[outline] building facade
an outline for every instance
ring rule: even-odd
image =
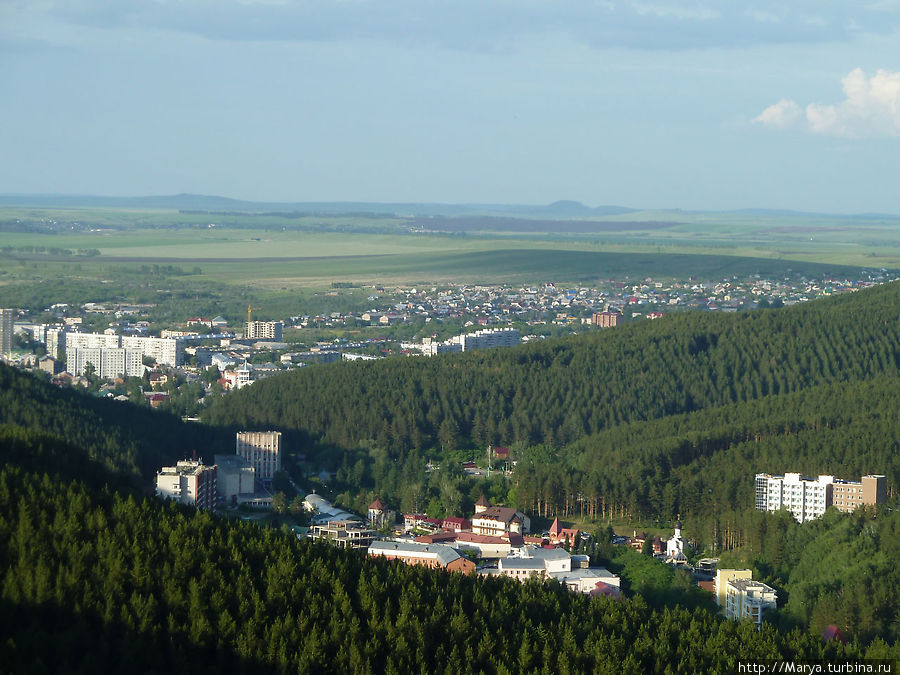
[[[755,476],[756,486],[755,506],[759,510],[774,512],[783,508],[789,510],[797,521],[802,523],[820,517],[828,507],[835,506],[845,512],[850,512],[864,504],[872,505],[884,502],[886,497],[886,478],[882,475],[866,475],[859,482],[837,479],[831,475],[819,475],[817,479],[804,477],[797,473],[786,473],[782,475],[773,475],[762,473]]]
[[[254,469],[257,479],[265,483],[271,481],[276,473],[282,469],[281,439],[282,434],[278,431],[241,431],[236,434],[236,454],[244,458]]]
[[[0,356],[11,356],[13,345],[15,310],[11,309],[0,309]]]
[[[450,547],[437,544],[421,544],[405,542],[377,541],[369,545],[368,556],[382,556],[389,559],[402,561],[407,564],[422,565],[427,567],[461,572],[467,574],[475,571],[475,564]]]
[[[168,499],[172,499],[180,503],[206,509],[215,508],[217,496],[217,475],[215,466],[204,466],[201,461],[184,460],[177,462],[176,467],[163,467],[157,475],[156,484],[156,496]]]
[[[621,313],[609,311],[608,311],[594,313],[591,318],[591,323],[596,326],[603,328],[606,327],[614,327],[620,325],[622,322],[622,315]]]
[[[68,371],[75,375],[84,375],[87,366],[91,365],[96,376],[102,379],[111,379],[122,376],[141,377],[144,372],[141,351],[132,349],[99,347],[91,348],[82,348],[75,347],[67,349],[66,358]]]
[[[250,321],[245,323],[244,339],[254,339],[278,341],[282,341],[283,331],[283,322]]]
[[[883,503],[886,499],[886,475],[868,475],[862,477],[860,481],[854,481],[836,480],[833,487],[833,505],[843,512],[852,512],[861,505],[872,505]]]
[[[767,610],[776,608],[776,591],[771,587],[763,583],[749,579],[733,579],[727,582],[726,589],[725,616],[734,620],[748,619],[759,628],[762,622],[763,614]]]

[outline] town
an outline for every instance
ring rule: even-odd
[[[494,505],[482,494],[469,516],[431,517],[418,513],[399,514],[376,497],[362,516],[338,507],[314,491],[291,503],[296,514],[303,513],[308,526],[293,526],[296,536],[405,563],[449,572],[508,577],[524,583],[529,580],[554,581],[573,592],[619,599],[621,595],[621,578],[602,566],[592,565],[597,548],[591,534],[576,527],[564,527],[557,516],[545,532],[532,532],[531,518],[519,509]],[[216,454],[212,466],[193,458],[159,470],[156,478],[155,495],[183,504],[239,516],[256,510],[285,509],[285,495],[272,493],[277,475],[285,479],[281,431],[243,431],[236,434],[234,454]],[[631,547],[689,575],[698,587],[711,594],[723,615],[734,620],[748,619],[759,629],[767,612],[776,610],[777,590],[752,577],[752,570],[718,568],[719,558],[688,558],[692,550],[678,520],[668,540],[634,532],[630,537],[612,534],[609,544]],[[785,508],[800,523],[820,517],[832,506],[847,514],[862,506],[873,507],[886,501],[886,476],[869,475],[856,482],[823,475],[813,479],[791,472],[783,475],[756,474],[756,510],[774,512]],[[509,448],[488,449],[501,459],[509,460]],[[296,491],[297,483],[288,476],[289,483]]]
[[[356,290],[369,292],[362,300],[372,307],[355,313],[338,311],[286,316],[263,321],[254,318],[254,306],[248,306],[246,317],[188,316],[178,324],[155,317],[155,304],[99,301],[74,306],[57,304],[42,308],[0,310],[0,354],[7,363],[48,373],[58,385],[91,387],[98,394],[164,408],[189,417],[196,414],[204,399],[290,369],[345,360],[422,355],[510,346],[531,340],[614,327],[682,311],[733,312],[792,305],[885,283],[897,278],[896,272],[863,271],[858,278],[807,278],[791,274],[780,279],[730,277],[716,281],[643,279],[637,282],[611,279],[597,286],[544,285],[516,287],[472,285],[386,288],[378,285]],[[334,284],[338,287],[323,293],[326,304],[330,297],[338,304],[346,284]],[[180,386],[189,385],[190,396],[175,396]],[[126,384],[126,378],[143,378],[145,382]]]

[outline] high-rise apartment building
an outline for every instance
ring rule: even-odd
[[[623,318],[621,313],[609,311],[600,312],[594,313],[591,318],[592,324],[599,327],[613,327],[621,325]]]
[[[863,477],[859,482],[838,479],[830,475],[819,475],[817,479],[803,477],[797,473],[787,473],[783,475],[773,475],[762,473],[756,475],[755,507],[759,510],[774,512],[783,508],[789,510],[798,522],[805,522],[820,517],[828,507],[835,506],[845,512],[850,512],[864,504],[872,505],[883,502],[886,497],[885,475],[871,475]]]
[[[13,332],[14,330],[13,323],[16,313],[14,309],[0,309],[0,356],[8,356],[12,354]]]
[[[283,322],[277,322],[251,321],[245,323],[245,331],[244,335],[245,339],[255,339],[281,341],[283,333]]]
[[[66,350],[66,359],[69,372],[76,375],[84,375],[86,367],[90,364],[96,376],[103,379],[112,379],[120,376],[141,377],[145,371],[142,360],[142,351],[133,349],[96,347],[92,348],[81,348],[73,347]]]
[[[15,310],[11,309],[0,309],[0,356],[8,356],[12,353],[14,329],[14,322]]]
[[[122,348],[141,351],[142,356],[149,356],[161,365],[174,366],[182,365],[184,361],[184,345],[182,341],[171,338],[166,338],[131,336],[121,336],[114,333],[81,333],[62,331],[48,331],[47,341],[48,353],[55,357],[61,351],[67,354],[67,362],[69,350],[73,348]],[[74,372],[69,364],[69,372]]]
[[[184,460],[177,462],[176,467],[163,467],[157,475],[156,484],[156,495],[168,499],[174,499],[180,503],[206,509],[215,508],[217,496],[217,475],[215,466],[204,466],[201,461]]]
[[[281,442],[281,432],[277,431],[254,432],[250,431],[241,431],[236,434],[236,454],[244,458],[254,469],[258,480],[268,482],[272,480],[276,472],[280,471],[282,467]]]

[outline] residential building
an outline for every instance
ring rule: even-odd
[[[623,318],[621,313],[610,311],[604,311],[602,312],[594,313],[591,318],[592,324],[601,328],[608,327],[613,327],[621,325]]]
[[[380,499],[376,498],[368,508],[368,520],[371,527],[378,529],[387,526],[393,525],[395,520],[395,511],[386,508],[383,504]]]
[[[461,351],[469,351],[479,349],[514,346],[520,343],[521,339],[518,329],[505,328],[503,329],[489,329],[476,331],[472,333],[458,335],[450,339],[449,342],[459,344]]]
[[[245,323],[244,339],[256,339],[282,341],[283,333],[283,322],[277,321],[273,322],[259,321],[250,321]]]
[[[14,319],[16,313],[14,309],[0,309],[0,357],[11,355],[14,341]]]
[[[74,375],[84,375],[88,365],[92,366],[95,375],[102,379],[111,379],[122,376],[141,377],[144,372],[144,368],[141,351],[133,349],[99,347],[87,348],[69,347],[66,352],[67,370]]]
[[[872,505],[884,502],[886,498],[886,479],[884,475],[866,475],[859,482],[837,479],[831,475],[819,475],[817,479],[804,477],[797,473],[786,473],[782,476],[762,473],[755,475],[756,487],[756,509],[773,512],[785,507],[801,523],[820,517],[828,507],[833,505],[845,512],[851,512],[863,504]]]
[[[123,348],[140,351],[143,356],[149,356],[161,365],[176,366],[182,365],[184,360],[184,345],[182,341],[171,338],[164,338],[133,336],[121,336],[113,332],[109,333],[79,333],[64,331],[53,332],[49,329],[47,333],[48,346],[48,352],[51,356],[55,356],[51,342],[55,343],[57,350],[63,349],[66,353],[73,348]]]
[[[475,504],[475,512],[472,519],[472,533],[494,536],[511,533],[522,534],[530,532],[530,518],[522,512],[512,508],[495,506],[491,506],[483,495]]]
[[[246,459],[237,455],[215,455],[214,459],[217,470],[217,491],[220,504],[228,506],[236,506],[242,501],[241,497],[251,497],[255,492],[255,471]]]
[[[374,530],[367,528],[357,520],[341,520],[312,526],[307,534],[307,538],[325,540],[340,548],[357,549],[369,548],[377,534]]]
[[[735,569],[717,569],[715,579],[714,591],[717,605],[724,608],[726,603],[726,587],[728,583],[733,580],[747,580],[752,579],[752,570],[746,569],[739,570]]]
[[[66,344],[66,332],[65,328],[54,326],[48,326],[45,332],[45,344],[48,356],[57,359],[64,357]]]
[[[555,518],[548,532],[549,536],[548,539],[551,544],[568,544],[574,547],[577,543],[576,541],[580,534],[579,528],[563,528],[560,523],[558,518]]]
[[[835,480],[832,493],[833,505],[843,512],[852,512],[861,505],[872,505],[883,503],[886,498],[886,477],[882,475],[868,475],[862,477],[860,481]]]
[[[216,486],[217,480],[216,466],[204,466],[202,461],[190,460],[178,461],[175,467],[163,467],[157,475],[156,484],[156,495],[168,499],[173,499],[183,504],[196,506],[200,508],[211,509],[216,506],[217,492]]]
[[[831,504],[833,476],[820,475],[817,479],[806,478],[797,473],[787,473],[782,476],[774,476],[767,474],[756,474],[756,509],[773,512],[784,508],[791,512],[797,521],[803,523],[821,516]]]
[[[267,484],[273,479],[275,474],[282,470],[281,438],[282,434],[278,431],[241,431],[236,434],[236,450],[235,454],[246,459],[255,471],[257,480]]]
[[[747,579],[732,579],[726,583],[726,595],[725,614],[727,618],[738,620],[746,618],[751,620],[759,629],[765,610],[776,608],[776,590],[764,583]]]
[[[141,350],[144,355],[153,358],[159,365],[179,366],[184,363],[184,342],[173,338],[166,338],[131,336],[121,336],[121,347]]]
[[[422,544],[406,542],[382,541],[375,541],[369,547],[368,556],[382,556],[392,560],[399,560],[407,564],[420,565],[428,567],[460,572],[467,574],[475,571],[475,564],[463,556],[456,550],[448,546],[437,544]]]

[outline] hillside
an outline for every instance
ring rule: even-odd
[[[28,430],[50,433],[89,453],[91,457],[109,469],[132,476],[133,480],[148,481],[161,466],[190,456],[194,453],[211,461],[213,453],[230,451],[233,447],[233,436],[214,428],[183,422],[178,418],[164,413],[104,398],[98,398],[75,390],[59,388],[34,376],[0,364],[0,424],[14,425]]]
[[[800,659],[897,656],[896,648],[876,639],[867,647],[846,647],[797,631],[783,634],[768,624],[758,633],[750,624],[722,620],[703,610],[652,610],[642,599],[615,601],[572,594],[556,586],[450,574],[365,559],[355,552],[299,542],[292,534],[262,529],[97,486],[107,470],[84,457],[78,462],[55,462],[54,453],[69,457],[78,451],[49,436],[0,428],[0,635],[0,670],[31,673],[140,671],[149,673],[246,672],[353,673],[466,672],[697,672],[734,671],[738,659]]]
[[[514,443],[564,445],[622,423],[652,419],[807,389],[818,384],[855,381],[900,374],[900,286],[891,284],[844,296],[783,309],[738,314],[686,313],[591,334],[511,348],[425,359],[392,359],[374,363],[353,362],[308,369],[267,380],[226,397],[206,412],[209,423],[280,428],[297,431],[310,439],[346,449],[376,446],[396,456],[412,449]]]

